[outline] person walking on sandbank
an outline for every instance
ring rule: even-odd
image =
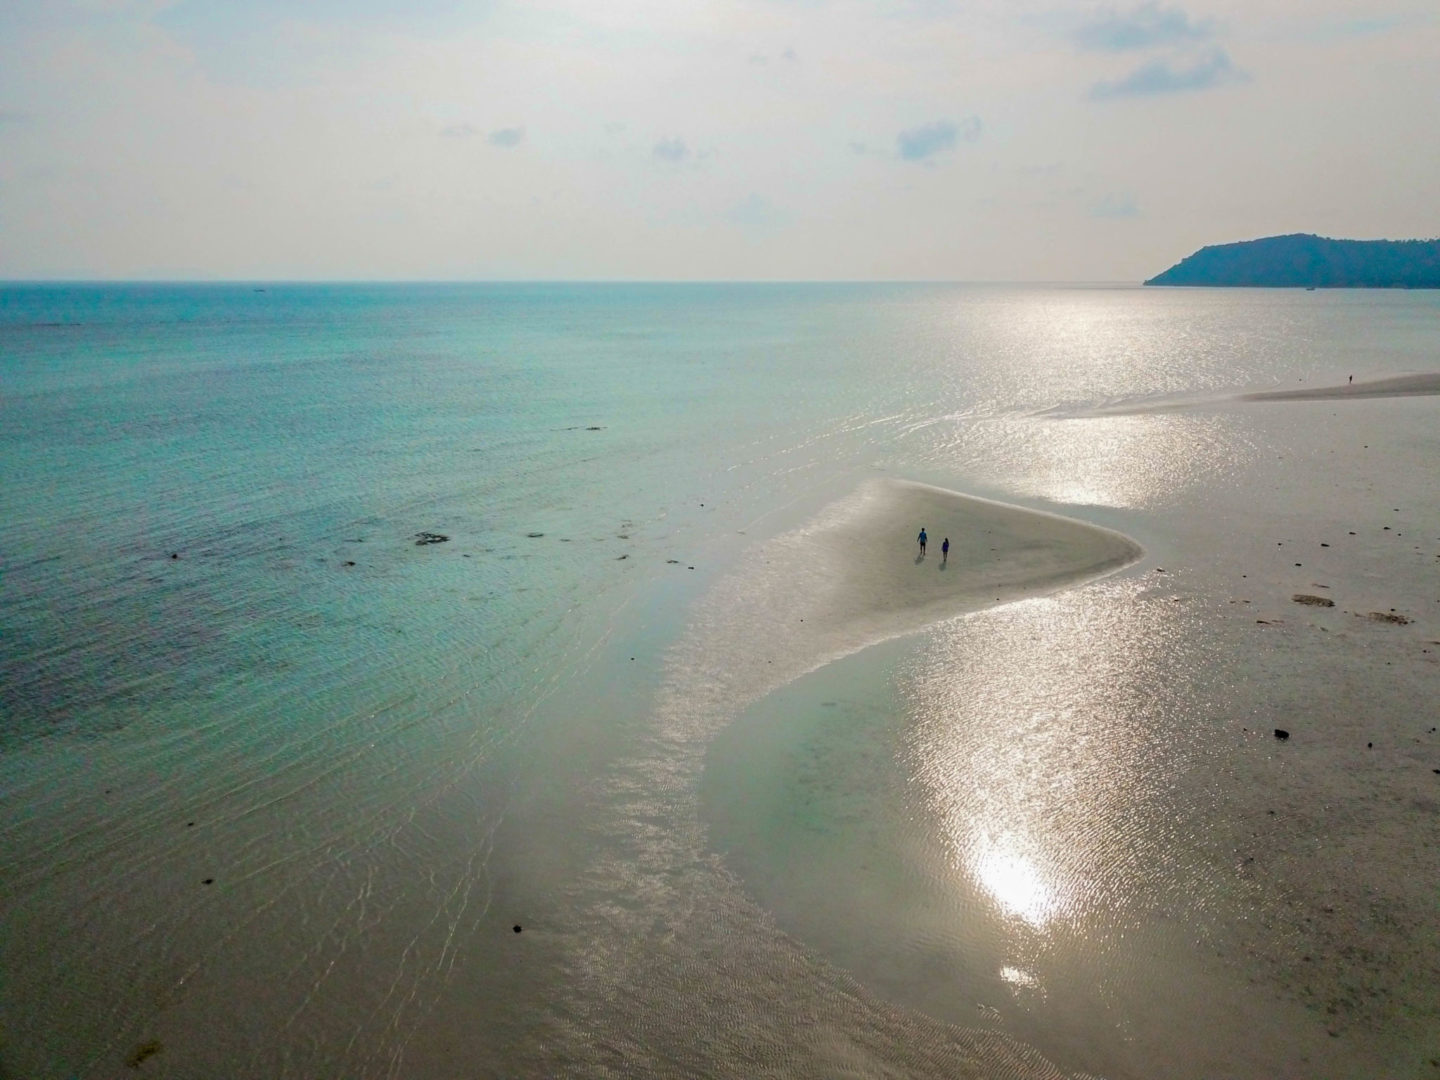
[[[942,542],[942,566],[948,561],[948,553],[950,546],[950,542],[947,536]]]
[[[927,538],[927,534],[925,529],[923,526],[918,535],[918,539],[921,555],[923,556],[926,550]]]

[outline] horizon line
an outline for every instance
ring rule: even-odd
[[[495,278],[343,278],[115,277],[0,277],[0,287],[22,285],[312,285],[950,285],[1015,286],[1020,285],[1119,286],[1142,285],[1142,279],[919,279],[897,278]]]

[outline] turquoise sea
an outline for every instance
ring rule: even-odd
[[[1437,398],[1241,406],[1231,394],[1440,370],[1440,294],[928,285],[0,285],[0,1077],[152,1076],[913,1075],[1039,1076],[1362,1075],[1405,1075],[1434,1044],[1433,926],[1409,968],[1371,908],[1353,937],[1375,963],[1301,979],[1305,924],[1247,937],[1280,895],[1298,921],[1324,906],[1299,863],[1252,870],[1234,850],[1253,780],[1235,737],[1310,708],[1295,681],[1338,662],[1302,641],[1283,662],[1247,644],[1258,616],[1233,617],[1242,572],[1271,583],[1281,606],[1342,552],[1369,605],[1426,605],[1407,628],[1403,678],[1382,671],[1400,637],[1359,639],[1339,666],[1388,739],[1438,687],[1423,659],[1440,526],[1433,486]],[[725,661],[710,642],[765,639],[764,622],[731,627],[713,598],[743,594],[757,550],[875,475],[903,477],[1079,518],[1133,535],[1149,553],[1137,569],[1058,597],[964,619],[823,667],[775,695],[676,723],[674,705],[703,680],[687,655]],[[1315,816],[1285,851],[1375,822]],[[1046,830],[1072,855],[1052,861],[1065,886],[1040,885]],[[1404,880],[1385,894],[1398,934],[1413,914]],[[1284,544],[1324,534],[1327,547],[1292,559]],[[991,739],[1023,719],[1031,750]],[[1246,1007],[1258,1030],[1216,1045]],[[985,823],[1028,820],[1034,845]],[[1004,787],[1043,768],[1052,787]],[[1359,985],[1336,1012],[1328,985]],[[1078,832],[1060,811],[1092,806]],[[895,522],[898,546],[924,522]]]

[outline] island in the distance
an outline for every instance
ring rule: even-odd
[[[1341,240],[1306,234],[1291,234],[1235,243],[1206,246],[1143,284],[1150,286],[1235,286],[1333,288],[1440,288],[1440,240]]]

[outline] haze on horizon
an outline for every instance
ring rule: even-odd
[[[1301,230],[1352,239],[1440,235],[1440,144],[1433,113],[1440,96],[1440,14],[1433,1],[1191,0],[1106,4],[1029,0],[721,0],[705,4],[650,0],[308,0],[23,0],[0,7],[0,277],[11,279],[666,279],[1141,280],[1204,245]]]

